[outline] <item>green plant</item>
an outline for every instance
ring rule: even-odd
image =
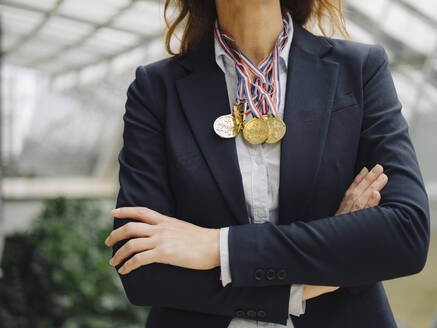
[[[112,229],[112,223],[108,227],[108,221],[103,225],[101,211],[94,201],[82,200],[74,200],[61,197],[45,201],[44,208],[28,233],[21,233],[9,236],[6,240],[2,264],[4,276],[0,281],[0,327],[68,327],[143,327],[148,308],[135,307],[128,302],[115,270],[108,262],[111,256],[111,249],[104,244],[105,239]]]

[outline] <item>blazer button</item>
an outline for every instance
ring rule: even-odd
[[[245,315],[245,311],[240,309],[235,311],[235,315],[238,317],[244,317]]]
[[[266,272],[266,277],[268,280],[272,280],[275,279],[275,270],[273,269],[268,269]]]
[[[264,276],[264,270],[260,268],[256,270],[255,273],[255,279],[258,280],[262,280]]]
[[[279,280],[283,280],[286,279],[287,275],[287,273],[285,269],[281,269],[277,272],[277,276]]]
[[[267,317],[265,316],[267,315],[266,311],[262,310],[258,310],[257,312],[257,316],[261,318]]]
[[[257,313],[256,311],[251,309],[252,310],[248,310],[247,312],[247,316],[251,317],[251,318],[255,317]]]

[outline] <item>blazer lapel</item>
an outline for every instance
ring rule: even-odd
[[[237,221],[241,224],[250,223],[247,211],[241,174],[238,161],[235,138],[224,139],[215,134],[213,127],[213,123],[218,116],[231,113],[225,78],[224,74],[216,63],[214,53],[213,33],[210,38],[201,44],[199,49],[183,58],[181,63],[192,72],[188,76],[181,79],[176,82],[178,92],[183,109],[193,133],[211,172],[226,202],[229,206]]]
[[[332,105],[336,87],[338,71],[338,63],[321,58],[332,46],[329,42],[323,39],[317,38],[297,24],[293,22],[294,26],[293,40],[290,50],[288,68],[284,117],[287,128],[286,134],[282,140],[281,149],[280,181],[279,188],[279,215],[278,224],[287,224],[299,219],[305,218],[316,185],[317,175],[323,152],[327,135]]]

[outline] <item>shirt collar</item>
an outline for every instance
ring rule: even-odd
[[[221,46],[217,39],[217,38],[214,32],[214,42],[215,58],[218,65],[224,73],[236,74],[235,69],[230,69],[235,67],[233,60],[229,56]],[[292,18],[288,10],[285,14],[287,15],[289,20],[288,31],[288,37],[283,49],[282,50],[279,57],[280,59],[280,66],[284,71],[287,68],[290,48],[293,37],[293,25]]]

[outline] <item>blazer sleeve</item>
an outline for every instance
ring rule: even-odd
[[[228,287],[223,288],[220,281],[220,266],[210,270],[195,270],[159,263],[154,263],[140,267],[125,275],[119,275],[126,294],[132,304],[142,306],[153,305],[231,317],[235,316],[275,323],[286,324],[289,308],[290,284],[281,286],[257,288],[253,287],[235,288]],[[167,169],[165,138],[159,113],[153,104],[153,89],[156,89],[152,79],[148,77],[147,66],[139,66],[136,71],[136,78],[130,85],[127,92],[126,109],[124,115],[123,146],[119,154],[119,179],[120,187],[116,202],[116,207],[137,206],[145,206],[169,216],[175,216],[175,200],[170,187]],[[122,219],[114,218],[113,227],[115,229],[135,219]],[[113,245],[113,255],[129,238]],[[123,265],[124,261],[116,266],[117,270]]]
[[[268,222],[262,224],[231,226],[229,230],[229,258],[233,286],[260,286],[290,283],[303,283],[320,285],[347,286],[356,286],[418,273],[425,265],[429,244],[430,224],[429,203],[414,149],[409,137],[407,123],[401,112],[401,107],[388,66],[387,54],[382,46],[372,44],[363,68],[363,119],[355,171],[357,172],[364,166],[370,168],[379,163],[383,166],[388,178],[388,182],[381,192],[381,200],[379,205],[345,214],[306,221],[298,220],[286,225],[274,225]],[[282,280],[255,279],[255,271],[259,268],[282,269],[286,271],[286,278]]]

